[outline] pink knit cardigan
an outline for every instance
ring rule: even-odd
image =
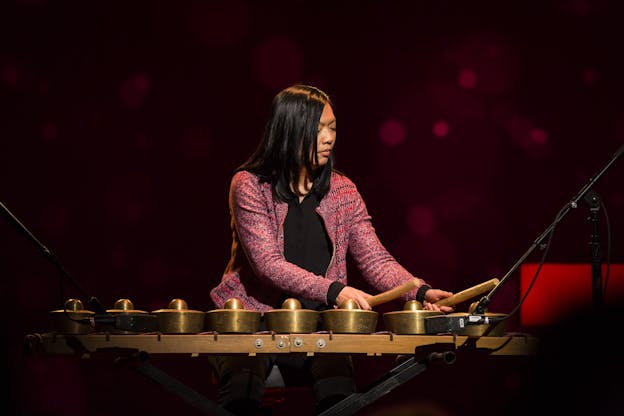
[[[336,172],[332,173],[329,191],[321,201],[317,211],[320,215],[333,246],[333,251],[329,266],[324,276],[315,275],[287,261],[284,256],[284,233],[283,226],[289,204],[274,199],[270,184],[261,182],[257,176],[247,171],[239,171],[232,177],[229,200],[233,238],[230,260],[219,284],[211,290],[210,295],[217,308],[223,308],[224,302],[233,297],[240,299],[246,309],[264,312],[273,308],[278,301],[281,293],[286,292],[292,296],[325,302],[329,286],[335,280],[347,285],[347,251],[351,255],[364,279],[379,291],[388,290],[415,278],[393,258],[380,242],[371,223],[365,204],[353,182],[345,176]],[[405,301],[415,298],[415,289],[402,296]]]

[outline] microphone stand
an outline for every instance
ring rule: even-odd
[[[602,258],[602,253],[598,231],[598,214],[600,206],[600,197],[595,190],[590,190],[585,197],[585,201],[590,205],[590,217],[588,218],[591,222],[592,226],[592,232],[590,236],[590,242],[592,274],[592,300],[596,310],[600,310],[603,304],[602,281],[602,272],[601,268]]]
[[[63,277],[67,278],[80,294],[87,300],[86,304],[88,309],[94,312],[94,317],[80,320],[81,323],[93,325],[97,324],[112,325],[117,329],[129,331],[142,332],[152,332],[157,330],[156,316],[141,314],[119,315],[115,316],[107,312],[97,298],[89,295],[79,283],[68,273],[54,253],[37,239],[10,211],[1,201],[0,203],[0,213],[28,239],[61,273]]]
[[[571,201],[564,206],[553,222],[547,228],[533,243],[529,248],[504,276],[496,286],[486,295],[482,297],[470,315],[475,315],[472,319],[469,315],[468,321],[478,323],[482,321],[481,317],[485,314],[485,311],[490,303],[492,298],[515,271],[535,249],[537,247],[542,244],[543,240],[551,233],[559,222],[574,208],[578,208],[578,201],[586,195],[599,179],[624,152],[624,144],[615,153],[609,162],[596,174],[592,177],[589,181],[577,194]],[[594,299],[598,299],[597,302],[601,302],[601,294],[597,295],[594,291]],[[597,232],[594,232],[592,238],[597,238]],[[596,284],[594,281],[593,287],[596,291]],[[598,263],[598,271],[600,271],[600,267]],[[597,287],[600,288],[600,280]]]

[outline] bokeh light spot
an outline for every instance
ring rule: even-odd
[[[449,132],[449,126],[447,122],[440,120],[435,122],[433,126],[432,131],[435,137],[442,138],[447,136]]]
[[[594,85],[597,81],[597,74],[595,70],[591,69],[584,69],[582,73],[582,78],[584,83],[588,85]]]
[[[46,140],[50,140],[50,141],[54,140],[58,138],[59,132],[57,125],[53,123],[46,123],[41,129],[41,136]]]
[[[426,236],[432,234],[434,227],[434,216],[431,210],[426,207],[416,205],[409,208],[407,215],[406,222],[411,233],[420,236]]]
[[[503,37],[496,33],[490,32],[477,32],[460,38],[457,43],[445,48],[444,55],[452,65],[460,69],[456,81],[462,89],[474,89],[477,93],[496,94],[504,93],[511,90],[517,75],[517,54],[515,48]]]
[[[398,121],[394,120],[387,120],[380,125],[379,132],[379,138],[382,143],[390,147],[395,147],[401,144],[405,140],[406,132],[404,124]]]
[[[476,75],[474,71],[469,69],[464,68],[460,70],[458,78],[458,83],[462,88],[469,89],[474,88],[476,85],[477,79]]]
[[[287,85],[299,82],[303,79],[304,69],[304,55],[301,47],[288,38],[280,37],[270,39],[258,46],[255,53],[254,68],[255,72],[263,84],[271,88],[280,89]]]
[[[542,129],[538,128],[534,128],[529,131],[529,136],[533,143],[541,145],[546,144],[548,141],[548,136],[547,132]]]
[[[126,108],[133,109],[139,108],[143,105],[149,91],[150,85],[150,77],[145,73],[137,73],[123,81],[119,90],[119,97],[122,103]]]
[[[509,121],[508,128],[513,142],[517,145],[524,151],[526,155],[534,159],[540,159],[547,155],[550,149],[548,134],[545,130],[535,127],[534,122],[529,118],[519,115],[514,115]]]

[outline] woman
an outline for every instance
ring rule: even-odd
[[[355,300],[362,309],[371,310],[368,300],[372,295],[347,284],[347,252],[351,256],[365,280],[378,291],[386,291],[415,278],[392,257],[378,240],[364,202],[351,180],[333,169],[333,149],[336,142],[336,121],[331,101],[327,94],[312,86],[294,85],[278,93],[274,99],[262,142],[249,159],[236,170],[231,182],[229,201],[233,236],[231,257],[220,283],[211,292],[212,301],[218,309],[230,298],[239,298],[246,309],[263,312],[279,307],[285,298],[294,297],[300,300],[304,308],[320,310],[336,306],[348,300]],[[215,368],[220,382],[219,401],[227,410],[249,414],[262,398],[265,378],[272,363],[267,357],[216,357]],[[355,391],[351,361],[349,356],[329,357],[315,356],[298,360],[279,357],[296,368],[306,370],[316,398],[317,413]],[[421,285],[404,296],[404,300],[417,299],[429,310],[452,311],[450,307],[439,307],[433,303],[453,293],[432,288],[420,279]]]

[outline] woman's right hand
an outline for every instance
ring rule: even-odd
[[[348,300],[353,300],[357,302],[361,309],[366,310],[370,310],[372,309],[367,300],[373,296],[365,292],[355,288],[349,286],[345,286],[340,292],[337,297],[336,300],[337,305],[341,305]]]

